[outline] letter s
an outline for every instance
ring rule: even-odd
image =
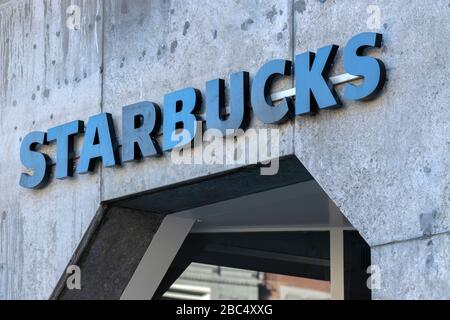
[[[363,84],[360,85],[346,84],[344,88],[344,98],[351,100],[369,100],[375,97],[378,92],[383,88],[386,80],[386,74],[385,67],[382,61],[373,57],[363,56],[363,51],[369,47],[375,47],[380,48],[382,41],[382,34],[370,32],[365,32],[354,36],[348,43],[344,51],[343,60],[343,64],[346,72],[354,75],[364,77]]]
[[[24,166],[33,170],[33,176],[26,173],[21,173],[20,184],[23,188],[36,189],[44,187],[48,180],[50,173],[51,160],[47,155],[36,151],[38,145],[47,145],[47,134],[43,132],[32,132],[25,137],[21,145],[20,155],[21,161]]]

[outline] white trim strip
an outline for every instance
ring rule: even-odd
[[[357,80],[362,79],[362,77],[353,75],[347,73],[335,76],[329,78],[330,82],[333,86],[335,86],[343,84]],[[296,94],[296,90],[295,88],[291,88],[283,91],[273,93],[271,96],[272,101],[278,101],[283,99],[283,98],[295,96]]]
[[[338,229],[330,230],[330,274],[331,296],[331,300],[344,300],[344,247],[344,241],[343,230]]]
[[[121,296],[120,300],[151,300],[182,244],[195,222],[194,218],[180,217],[176,215],[169,215],[164,218],[162,223],[157,231],[126,288]]]

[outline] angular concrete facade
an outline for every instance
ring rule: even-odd
[[[413,4],[402,1],[379,1],[375,3],[380,10],[380,31],[384,36],[384,47],[378,54],[386,65],[388,81],[381,95],[371,102],[345,102],[346,106],[337,112],[323,112],[317,117],[296,119],[295,146],[296,155],[356,228],[373,248],[373,263],[381,266],[382,290],[374,290],[374,296],[380,298],[402,298],[449,297],[449,279],[450,257],[448,253],[448,244],[450,225],[450,116],[449,108],[450,92],[446,80],[449,74],[450,34],[449,4],[444,1],[428,1]],[[326,43],[344,44],[352,34],[365,30],[372,21],[358,18],[367,17],[369,2],[363,1],[352,4],[350,10],[348,1],[310,1],[295,23],[296,53]],[[429,241],[435,244],[428,255],[424,245]],[[409,257],[405,262],[398,257]]]
[[[100,0],[54,1],[0,0],[0,67],[1,71],[0,104],[0,174],[0,299],[48,298],[102,202],[156,189],[230,170],[231,166],[173,165],[169,155],[148,159],[118,168],[100,169],[94,174],[63,181],[52,180],[46,189],[32,191],[21,188],[18,183],[22,167],[19,156],[20,141],[31,131],[41,131],[77,119],[87,121],[88,117],[103,112],[112,112],[119,140],[121,136],[121,111],[123,106],[144,100],[153,101],[162,105],[164,94],[189,86],[204,90],[205,81],[221,77],[227,80],[230,72],[246,70],[253,76],[264,63],[274,58],[293,59],[295,54],[333,43],[343,47],[353,35],[366,31],[375,31],[384,34],[384,49],[374,51],[386,64],[388,81],[380,96],[369,102],[351,102],[343,99],[344,107],[338,110],[324,111],[315,116],[299,117],[280,126],[266,126],[253,117],[251,127],[274,127],[282,130],[281,155],[295,154],[352,224],[372,247],[372,262],[381,268],[381,289],[373,291],[375,298],[450,298],[450,89],[446,86],[450,71],[450,6],[448,1],[349,1],[328,0],[236,1],[199,3],[198,1]],[[294,84],[291,78],[277,84],[277,88],[290,88]],[[333,73],[342,74],[342,60],[339,54]],[[79,26],[72,23],[77,14],[71,5],[80,8]],[[54,161],[54,145],[46,149]]]

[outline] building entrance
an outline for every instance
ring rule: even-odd
[[[63,287],[54,298],[69,299],[89,298],[112,299],[370,299],[371,295],[366,283],[369,276],[366,271],[370,264],[370,248],[317,183],[296,158],[290,157],[280,160],[280,170],[276,176],[261,176],[259,166],[248,167],[205,179],[133,196],[107,203],[103,213],[73,260],[83,271],[83,290],[71,292]]]

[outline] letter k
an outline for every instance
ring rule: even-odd
[[[331,45],[318,49],[317,54],[312,52],[308,52],[295,56],[295,73],[296,95],[295,113],[298,115],[313,113],[320,109],[335,108],[341,106],[340,100],[335,91],[332,85],[328,80],[328,75],[338,49],[338,45]]]

